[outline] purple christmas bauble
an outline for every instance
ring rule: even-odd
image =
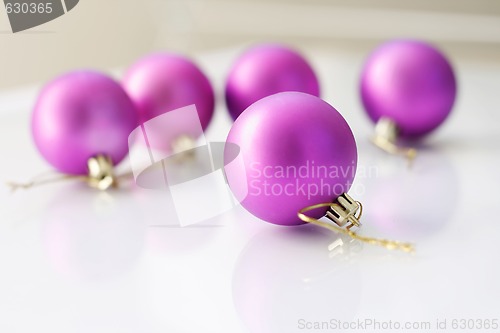
[[[348,191],[353,182],[357,165],[357,150],[355,140],[350,128],[342,116],[329,104],[317,97],[299,92],[283,92],[263,98],[246,109],[234,123],[227,138],[225,153],[225,166],[229,164],[234,157],[231,151],[234,146],[239,147],[242,167],[226,169],[227,180],[232,191],[243,206],[252,214],[268,222],[281,225],[296,225],[304,223],[296,216],[298,211],[310,205],[327,202],[332,202],[341,194]],[[315,211],[313,215],[319,217],[325,214],[326,209]]]
[[[45,86],[39,96],[32,117],[32,131],[35,143],[40,152],[48,162],[61,172],[67,174],[83,175],[88,173],[87,166],[88,159],[97,155],[108,155],[116,166],[128,153],[128,137],[131,132],[138,124],[137,112],[131,100],[121,86],[108,76],[92,71],[76,71],[62,76],[54,80]]]
[[[264,97],[281,92],[290,91],[295,91],[307,93],[312,95],[319,96],[320,92],[318,80],[312,68],[302,56],[293,50],[279,45],[262,45],[250,49],[240,56],[231,69],[227,79],[225,92],[226,102],[230,114],[234,120],[248,107],[255,102]]]
[[[196,106],[200,122],[203,130],[207,128],[213,116],[215,103],[214,91],[208,79],[200,69],[190,60],[180,55],[165,53],[160,53],[145,57],[133,65],[127,72],[123,80],[123,86],[137,106],[140,116],[140,121],[144,123],[151,119],[173,110],[194,104]],[[178,130],[186,135],[198,137],[199,133],[199,125],[179,119],[178,124]],[[154,147],[166,150],[171,148],[173,138],[167,133],[161,133],[162,129],[159,129],[160,133],[150,133],[160,142],[163,135],[165,142],[159,147]]]
[[[429,44],[420,41],[408,40],[396,40],[384,44],[379,47],[370,55],[365,64],[361,77],[361,96],[366,111],[371,119],[376,122],[382,117],[386,117],[394,121],[403,137],[417,137],[427,134],[442,124],[452,110],[456,95],[456,82],[453,70],[450,64],[443,54]]]

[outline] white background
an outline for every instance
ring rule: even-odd
[[[91,332],[95,333],[180,332],[317,332],[299,329],[299,321],[361,320],[429,322],[434,332],[437,320],[446,320],[449,332],[454,319],[500,319],[499,219],[498,208],[500,120],[498,102],[500,91],[500,56],[496,20],[490,17],[498,12],[468,8],[465,2],[458,2],[463,8],[452,14],[438,8],[435,13],[415,10],[416,15],[386,10],[384,24],[356,28],[344,18],[347,37],[308,39],[322,29],[318,23],[296,39],[277,29],[254,33],[260,41],[268,31],[272,40],[285,40],[298,47],[311,61],[321,79],[323,97],[342,113],[353,129],[358,143],[360,169],[377,167],[376,177],[358,174],[352,195],[365,204],[363,234],[415,242],[418,251],[412,256],[342,239],[344,245],[329,253],[327,248],[338,236],[310,225],[288,229],[261,222],[240,208],[193,227],[180,228],[168,193],[141,189],[126,183],[120,190],[100,193],[70,181],[11,194],[6,186],[0,189],[0,332]],[[459,88],[457,103],[449,120],[422,144],[414,168],[408,171],[404,160],[383,154],[367,141],[374,129],[363,112],[358,95],[359,72],[365,56],[381,39],[401,34],[437,40],[455,66]],[[42,81],[67,68],[83,65],[86,58],[71,58],[58,67],[43,67],[30,77],[28,69],[16,79],[5,61],[0,96],[0,180],[24,181],[49,169],[32,144],[29,122],[31,109]],[[227,47],[186,47],[211,78],[219,96],[215,118],[206,135],[210,141],[224,140],[231,124],[221,97],[225,73],[246,44]],[[53,34],[27,34],[14,42],[6,33],[0,39],[9,50],[10,59],[18,57],[25,43],[28,53],[43,50],[41,39],[50,40],[64,53],[72,49],[56,42],[59,26],[55,25]],[[118,61],[103,49],[101,58],[87,58],[88,63],[114,68],[127,64],[152,46],[140,44]],[[231,24],[229,15],[193,26],[201,30],[210,28],[207,36],[195,34],[191,42],[222,33],[224,24]],[[233,41],[253,36],[243,24],[236,33],[222,37]],[[161,36],[181,40],[167,28]],[[410,24],[389,25],[397,17]],[[333,31],[335,18],[324,24]],[[126,160],[120,167],[125,171],[129,166]],[[108,31],[102,39],[114,37]],[[485,9],[489,1],[479,1]],[[361,17],[372,17],[363,10]],[[293,15],[284,16],[293,23]],[[100,36],[95,31],[86,36]],[[351,12],[351,20],[359,17]],[[155,47],[166,48],[158,42]]]
[[[480,46],[483,51],[498,57],[500,53],[500,2],[496,0],[421,0],[415,1],[385,0],[112,0],[81,0],[76,7],[67,14],[42,26],[12,35],[6,12],[0,7],[0,89],[11,89],[27,84],[34,84],[46,81],[59,74],[76,68],[89,67],[106,70],[118,67],[126,67],[145,54],[160,50],[169,50],[191,55],[249,42],[264,41],[284,41],[306,47],[310,45],[335,45],[348,42],[362,42],[374,45],[383,39],[399,37],[416,37],[438,42],[446,48],[457,47],[467,48]]]

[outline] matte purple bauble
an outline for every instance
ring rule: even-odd
[[[213,89],[208,79],[198,67],[190,60],[180,55],[165,53],[161,53],[148,56],[140,60],[128,70],[123,81],[123,86],[137,106],[142,123],[170,111],[194,104],[196,106],[200,122],[203,129],[207,129],[214,112],[215,99]],[[185,126],[180,131],[186,135],[199,136],[198,124],[189,126],[189,122],[179,121],[179,126]],[[171,147],[172,142],[165,142],[164,146],[155,148],[167,149]],[[162,133],[152,133],[157,139],[161,139]],[[165,140],[170,140],[167,134]]]
[[[97,155],[108,155],[116,166],[128,153],[128,137],[131,132],[138,124],[137,111],[129,97],[120,85],[108,76],[92,71],[77,71],[59,77],[45,86],[39,96],[32,117],[32,131],[35,143],[40,152],[48,162],[61,172],[67,174],[83,175],[88,173],[87,166],[88,159]]]
[[[225,166],[230,163],[231,147],[235,145],[239,147],[243,166],[239,168],[226,169],[228,184],[237,198],[250,213],[268,222],[281,225],[296,225],[304,223],[296,216],[298,211],[310,205],[327,202],[332,202],[341,194],[349,190],[355,175],[357,164],[357,150],[355,140],[350,128],[342,116],[329,104],[317,97],[299,92],[283,92],[261,99],[245,110],[235,122],[231,129],[227,139],[225,154]],[[315,210],[316,217],[323,216],[326,210]]]
[[[276,93],[288,91],[295,91],[307,93],[312,95],[319,96],[320,92],[318,80],[312,68],[302,56],[293,50],[279,45],[262,45],[250,49],[240,56],[231,69],[226,84],[226,101],[229,112],[234,120],[249,106],[260,99]]]
[[[443,123],[451,111],[455,100],[457,87],[453,69],[443,54],[429,44],[420,41],[408,40],[397,40],[383,44],[370,55],[364,67],[361,78],[361,95],[364,106],[370,118],[376,123],[381,117],[386,117],[394,121],[403,137],[417,137],[427,134]]]

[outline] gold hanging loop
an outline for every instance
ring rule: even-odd
[[[76,180],[86,182],[91,187],[104,191],[112,187],[118,187],[118,180],[130,177],[132,173],[127,173],[117,176],[114,173],[114,167],[111,160],[108,156],[98,155],[89,159],[87,164],[88,170],[88,175],[70,175],[52,174],[48,176],[45,174],[34,178],[28,182],[24,183],[10,182],[6,183],[11,189],[14,192],[21,189],[25,190],[44,185],[63,181]]]
[[[415,250],[413,245],[409,243],[391,240],[368,237],[359,235],[351,229],[361,227],[360,219],[362,215],[362,204],[358,201],[354,201],[348,194],[344,193],[333,203],[323,203],[312,205],[302,209],[298,212],[298,216],[302,221],[320,226],[335,232],[347,235],[354,239],[370,244],[380,246],[390,250],[401,250],[412,254]],[[334,223],[326,222],[306,215],[307,212],[325,207],[329,208],[325,216]]]
[[[398,135],[398,129],[396,123],[390,119],[385,117],[381,117],[377,123],[375,129],[375,136],[371,139],[372,143],[386,152],[393,155],[401,155],[406,157],[408,161],[410,168],[417,154],[417,150],[414,148],[401,147],[396,144],[396,142]]]

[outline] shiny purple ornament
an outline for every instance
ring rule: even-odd
[[[446,57],[432,46],[424,42],[412,40],[396,40],[384,44],[377,48],[368,58],[363,69],[361,77],[361,96],[366,111],[371,119],[376,122],[382,117],[390,119],[397,125],[400,137],[419,137],[429,133],[443,123],[450,113],[455,100],[457,88],[454,72]]]
[[[243,163],[242,168],[226,170],[227,178],[230,188],[241,203],[250,213],[268,222],[281,225],[296,225],[304,223],[296,216],[299,210],[311,205],[334,201],[351,187],[357,167],[357,150],[355,140],[350,128],[342,116],[329,104],[317,97],[299,92],[283,92],[263,98],[246,109],[235,122],[231,129],[227,139],[225,154],[225,164],[230,163],[231,147],[236,145],[239,149]],[[319,217],[325,214],[326,208],[316,210],[312,215]]]
[[[121,86],[111,78],[98,72],[88,71],[76,71],[62,76],[54,80],[45,86],[39,96],[32,117],[32,132],[36,146],[45,159],[59,171],[66,174],[83,175],[88,173],[87,163],[90,158],[99,155],[109,156],[115,166],[128,154],[128,136],[138,123],[137,112],[131,100]]]
[[[290,91],[295,91],[307,93],[312,95],[319,96],[320,92],[318,80],[312,68],[302,56],[292,49],[278,45],[261,45],[248,50],[239,57],[231,69],[227,79],[225,92],[226,102],[230,114],[234,120],[248,107],[255,102],[264,97],[281,92]]]
[[[179,55],[167,53],[160,53],[145,57],[133,65],[127,72],[123,80],[124,87],[138,108],[141,124],[151,119],[170,111],[194,104],[196,105],[200,122],[203,130],[207,128],[213,116],[215,103],[214,91],[207,77],[194,63],[185,57]],[[179,119],[179,126],[183,126],[180,132],[197,137],[199,132],[197,123],[190,127],[190,122]],[[157,149],[169,150],[174,142],[165,142]],[[151,133],[160,142],[163,133]],[[164,134],[165,140],[170,141],[170,135]]]

